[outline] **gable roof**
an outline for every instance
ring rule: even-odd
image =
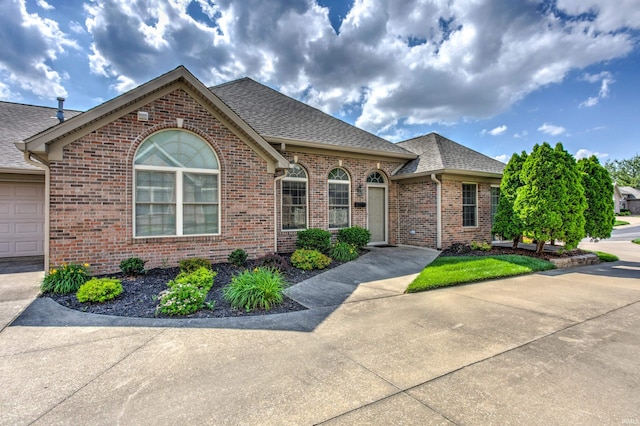
[[[492,177],[500,177],[506,164],[459,144],[433,132],[398,144],[402,147],[418,155],[418,157],[404,165],[394,176],[399,178],[420,176],[435,173],[453,173]]]
[[[621,195],[626,196],[627,196],[627,199],[640,199],[640,190],[634,188],[629,186],[618,186],[619,191]]]
[[[49,158],[62,160],[62,148],[67,144],[72,142],[109,122],[136,110],[154,98],[160,97],[178,88],[185,90],[194,98],[212,108],[230,125],[232,130],[244,135],[244,141],[265,159],[269,159],[269,167],[273,172],[275,168],[289,168],[289,162],[221,100],[210,91],[182,65],[175,69],[94,108],[70,119],[59,125],[26,139],[20,148],[25,151],[40,153]]]
[[[43,170],[26,162],[22,152],[16,148],[15,143],[22,141],[27,138],[59,124],[59,120],[56,117],[57,108],[37,106],[0,101],[0,157],[2,161],[0,165],[0,172],[26,173],[35,172],[43,173]],[[70,118],[80,114],[80,111],[64,110],[65,117]]]
[[[282,142],[298,146],[304,146],[370,154],[378,153],[382,155],[406,159],[416,158],[414,154],[393,143],[349,124],[300,101],[294,99],[249,78],[244,78],[212,87],[209,89],[269,142],[278,143]]]

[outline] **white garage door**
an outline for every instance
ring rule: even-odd
[[[0,182],[0,257],[10,257],[44,255],[44,185],[40,183],[8,183]]]

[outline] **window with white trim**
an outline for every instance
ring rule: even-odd
[[[462,184],[462,205],[463,227],[472,227],[477,226],[477,184]]]
[[[335,229],[349,227],[350,221],[350,179],[346,171],[340,168],[336,168],[329,173],[328,180],[329,206],[329,229]]]
[[[134,159],[134,236],[140,237],[199,235],[212,235],[219,234],[220,225],[219,164],[216,154],[208,143],[193,133],[182,130],[164,130],[151,135],[139,146]]]
[[[307,228],[307,175],[304,169],[300,166],[296,164],[293,168],[289,169],[286,177],[282,180],[281,187],[281,201],[282,205],[281,212],[282,230],[298,230]]]

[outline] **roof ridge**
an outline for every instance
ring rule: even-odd
[[[53,110],[57,110],[57,106],[48,106],[42,105],[26,104],[17,102],[5,101],[0,100],[0,103],[4,104],[34,108],[40,108]],[[64,108],[64,111],[69,111],[82,113],[83,111],[82,110],[78,110],[66,108]]]

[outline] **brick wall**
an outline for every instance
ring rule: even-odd
[[[174,267],[180,259],[196,256],[208,258],[215,262],[226,261],[228,254],[236,248],[243,248],[254,258],[274,251],[273,226],[273,174],[267,173],[266,162],[182,90],[177,90],[139,109],[149,112],[149,121],[137,121],[137,111],[127,115],[64,147],[64,161],[51,163],[51,199],[50,262],[53,267],[65,262],[91,263],[94,274],[118,271],[120,260],[135,256],[147,261],[147,269],[167,264]],[[133,174],[132,165],[136,149],[145,138],[158,130],[176,127],[176,118],[184,118],[184,129],[194,132],[210,143],[220,160],[221,214],[221,231],[219,236],[191,237],[133,238],[132,181]]]
[[[429,179],[421,182],[405,183],[400,183],[399,190],[399,243],[409,245],[433,248],[436,248],[437,242],[437,204],[436,184]]]

